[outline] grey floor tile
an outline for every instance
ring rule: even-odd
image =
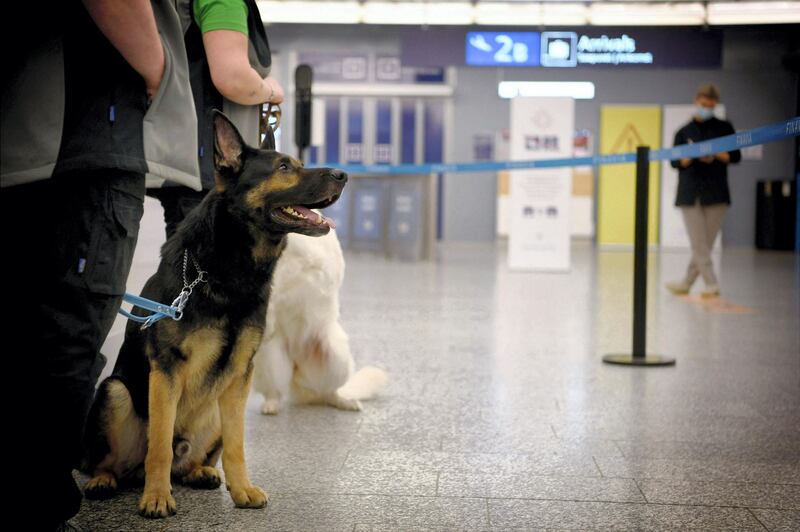
[[[715,506],[735,506],[759,508],[770,508],[800,510],[800,485],[785,485],[735,482],[701,482],[646,480],[641,480],[637,482],[649,503],[675,504],[693,504]]]
[[[633,416],[629,419],[600,419],[587,422],[557,422],[553,424],[556,434],[564,439],[586,437],[603,439],[642,440],[653,440],[660,441],[676,439],[708,443],[743,442],[754,441],[759,442],[767,440],[760,435],[769,433],[786,440],[796,440],[800,438],[800,428],[787,423],[770,423],[762,417],[706,416],[694,416],[688,413],[679,418],[665,419],[657,415],[649,415],[647,420],[637,420],[632,424]]]
[[[489,500],[490,525],[501,527],[513,527],[576,528],[602,530],[762,530],[762,526],[746,508],[725,508],[613,503],[518,500]]]
[[[588,529],[566,528],[562,528],[554,529],[556,528],[524,527],[492,527],[486,532],[546,532],[556,530],[560,532],[566,532],[564,531],[575,532],[581,530],[586,530]]]
[[[486,501],[481,499],[430,497],[321,495],[297,495],[275,496],[269,517],[276,523],[302,523],[311,526],[321,526],[329,524],[359,523],[392,527],[417,526],[435,526],[472,528],[488,526]]]
[[[601,354],[629,349],[632,253],[599,250],[589,243],[573,244],[573,270],[563,275],[519,274],[508,271],[504,244],[447,243],[439,245],[435,260],[414,263],[391,261],[374,254],[346,251],[347,271],[341,292],[342,318],[358,367],[371,363],[388,370],[388,387],[359,414],[326,407],[288,405],[277,417],[260,416],[261,397],[252,395],[246,413],[246,451],[251,478],[273,495],[267,510],[236,510],[224,489],[205,492],[176,487],[179,515],[163,521],[146,521],[135,513],[140,491],[127,491],[109,502],[86,501],[76,521],[88,530],[254,530],[323,531],[611,529],[758,529],[754,514],[769,528],[798,530],[797,490],[800,480],[800,314],[796,255],[725,249],[719,263],[724,293],[730,301],[756,309],[751,315],[714,314],[665,293],[662,282],[683,274],[688,256],[681,253],[652,254],[648,263],[648,342],[652,349],[678,357],[678,365],[658,372],[602,365]],[[163,218],[157,203],[148,200],[128,289],[136,293],[155,268],[163,235]],[[104,373],[111,371],[126,322],[118,318],[102,351],[110,358]],[[652,498],[651,504],[642,504],[632,479]]]
[[[641,458],[676,459],[681,460],[707,460],[707,459],[772,463],[795,463],[800,462],[800,441],[774,439],[770,441],[752,442],[725,442],[719,443],[676,441],[625,440],[616,442],[623,456],[630,459]]]
[[[538,475],[590,476],[600,476],[594,461],[591,457],[578,458],[555,454],[532,455],[526,454],[462,453],[430,452],[385,452],[356,450],[350,453],[345,463],[345,467],[356,469],[373,470],[453,470],[471,472],[496,473],[514,473]]]
[[[768,463],[740,461],[710,460],[631,459],[624,459],[597,457],[597,462],[603,476],[642,479],[659,479],[713,481],[732,481],[766,483],[800,484],[800,463]]]
[[[512,434],[494,433],[464,432],[447,434],[443,436],[441,450],[449,452],[516,453],[565,455],[579,457],[601,456],[622,457],[622,453],[614,441],[609,439],[584,439],[566,440],[557,438],[553,432],[533,436],[529,434],[523,434],[518,431]]]
[[[247,462],[250,470],[254,472],[259,471],[269,472],[274,471],[281,471],[289,469],[296,471],[307,471],[312,472],[321,470],[330,471],[340,470],[348,454],[348,447],[325,449],[314,449],[306,448],[292,449],[287,447],[277,448],[269,446],[263,447],[263,440],[257,440],[246,446]]]
[[[174,487],[174,494],[177,504],[177,515],[168,518],[153,520],[139,516],[137,510],[141,490],[128,490],[113,499],[105,501],[84,501],[79,515],[73,519],[74,524],[82,530],[103,532],[104,531],[177,531],[196,530],[201,531],[254,530],[267,528],[269,522],[269,509],[248,510],[236,509],[228,493],[223,490],[201,491],[191,490],[181,487]]]
[[[304,438],[305,433],[322,430],[328,432],[356,432],[363,421],[360,413],[339,410],[328,406],[320,405],[289,405],[277,415],[267,416],[260,414],[261,399],[255,393],[252,394],[248,403],[247,430],[252,434],[270,434],[290,431]]]
[[[751,509],[753,513],[764,526],[770,531],[793,532],[800,530],[800,511],[794,510]]]
[[[633,479],[613,479],[570,477],[546,477],[521,474],[485,473],[465,473],[445,471],[440,474],[438,492],[442,496],[451,496],[501,498],[545,499],[621,502],[646,502]]]
[[[334,493],[365,494],[404,495],[425,496],[435,496],[438,473],[431,471],[374,471],[352,470],[344,468],[330,484],[329,490]]]
[[[463,532],[465,529],[461,527],[417,526],[405,527],[400,527],[381,525],[357,524],[352,532]]]
[[[442,437],[439,431],[432,431],[414,426],[408,427],[400,427],[390,430],[362,425],[352,441],[352,448],[358,450],[385,450],[408,451],[440,451],[442,444]]]
[[[277,473],[269,478],[268,484],[271,492],[276,494],[295,493],[318,493],[364,495],[396,495],[435,496],[438,474],[434,471],[371,471],[343,469],[337,472],[311,472],[304,475],[298,475],[289,470]]]

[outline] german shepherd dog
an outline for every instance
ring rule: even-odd
[[[232,123],[222,113],[214,112],[216,186],[163,246],[160,265],[143,289],[141,296],[159,301],[172,301],[193,279],[202,278],[192,292],[180,321],[165,318],[144,329],[134,322],[129,323],[114,371],[99,387],[87,423],[85,472],[92,477],[84,488],[87,498],[107,498],[115,493],[118,483],[144,474],[145,486],[139,505],[140,514],[147,517],[165,517],[176,513],[176,503],[171,493],[171,478],[194,488],[214,489],[220,486],[220,473],[215,467],[221,454],[227,487],[237,508],[264,508],[269,496],[249,480],[244,457],[244,414],[253,372],[253,357],[262,339],[273,271],[290,232],[319,237],[330,232],[329,220],[309,209],[327,207],[337,200],[347,180],[347,174],[329,168],[305,169],[300,162],[282,153],[247,146]]]

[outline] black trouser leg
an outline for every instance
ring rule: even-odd
[[[157,198],[161,203],[164,210],[166,237],[168,239],[174,234],[180,222],[195,208],[199,205],[208,192],[204,190],[199,192],[183,186],[170,186],[157,189],[152,189],[148,190],[148,195]]]
[[[36,530],[52,528],[76,514],[80,506],[81,494],[72,477],[72,470],[79,464],[84,424],[98,377],[105,363],[100,348],[113,323],[130,269],[143,210],[144,175],[116,170],[93,170],[73,173],[41,182],[4,189],[2,195],[5,250],[15,257],[11,269],[12,289],[22,303],[9,320],[12,345],[24,346],[22,378],[30,383],[29,396],[25,399],[21,415],[26,438],[17,444],[19,456],[29,469],[23,482],[32,493],[45,497],[30,517],[37,523]]]

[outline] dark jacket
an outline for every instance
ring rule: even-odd
[[[691,164],[685,168],[681,168],[678,160],[671,161],[672,166],[679,169],[679,179],[675,206],[687,206],[694,205],[698,199],[702,205],[725,204],[730,204],[730,194],[727,179],[727,164],[716,159],[710,163],[705,163],[697,159],[692,159]],[[702,122],[693,120],[682,128],[676,133],[673,145],[676,146],[691,143],[695,143],[736,133],[731,123],[717,118],[712,118]],[[742,159],[740,150],[730,151],[730,163],[737,163]]]
[[[100,31],[80,2],[73,0],[48,6],[43,17],[48,19],[19,46],[5,52],[16,56],[9,66],[2,90],[0,181],[4,187],[32,182],[75,170],[116,169],[147,174],[148,180],[162,181],[166,179],[194,188],[200,187],[197,160],[196,119],[189,82],[182,27],[174,4],[167,0],[154,0],[152,4],[164,48],[166,64],[162,83],[148,108],[144,82]],[[30,12],[8,20],[38,20]],[[40,4],[23,2],[25,9],[44,9]]]

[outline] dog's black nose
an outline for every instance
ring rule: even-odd
[[[348,175],[344,172],[339,170],[331,170],[329,174],[335,181],[343,183],[346,183],[348,179]]]

